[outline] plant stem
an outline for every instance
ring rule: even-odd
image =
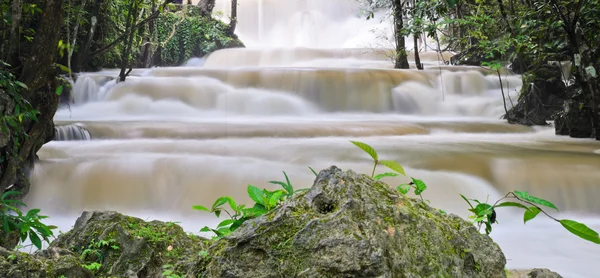
[[[376,161],[375,159],[374,166],[372,172],[371,178],[373,178],[375,173],[376,167],[378,163],[377,159]]]

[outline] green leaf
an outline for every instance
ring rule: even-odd
[[[28,89],[28,86],[25,84],[19,81],[15,81],[15,84],[25,89]]]
[[[254,207],[245,209],[244,211],[246,214],[247,215],[251,217],[257,217],[262,215],[266,213],[267,211],[267,209],[263,206],[259,204],[256,204]]]
[[[528,210],[528,207],[522,204],[514,202],[504,202],[495,206],[496,208],[501,207],[517,207],[522,208],[526,210]]]
[[[372,178],[375,180],[380,180],[385,177],[393,177],[400,176],[396,173],[395,173],[387,172],[389,173],[385,173],[379,174]]]
[[[349,141],[353,144],[358,147],[371,156],[374,161],[378,161],[378,155],[376,151],[369,145],[365,143],[356,141]]]
[[[233,223],[234,223],[235,220],[232,219],[228,219],[223,221],[218,224],[217,229],[230,225]]]
[[[478,217],[484,217],[492,214],[493,212],[492,206],[486,203],[479,203],[473,210],[469,210],[475,213]]]
[[[315,176],[316,178],[318,176],[317,172],[311,167],[310,166],[308,167]]]
[[[210,228],[207,226],[203,227],[200,231],[201,232],[211,232],[211,228]]]
[[[0,199],[3,200],[5,200],[7,197],[15,195],[19,195],[21,193],[17,191],[8,191],[4,193]]]
[[[234,221],[234,223],[230,226],[230,230],[233,231],[237,230],[237,228],[238,228],[248,219],[242,219]]]
[[[584,239],[595,243],[600,245],[600,239],[599,234],[595,231],[591,229],[584,224],[571,220],[564,219],[559,221],[562,226],[570,232]]]
[[[266,205],[263,199],[264,198],[264,194],[263,191],[256,187],[252,185],[248,185],[248,189],[247,189],[249,197],[255,202],[265,207],[266,207]]]
[[[233,210],[237,212],[239,209],[236,202],[235,201],[232,197],[226,197],[227,199],[227,201],[230,206]]]
[[[408,193],[410,190],[411,189],[411,185],[407,184],[402,184],[397,187],[397,190],[404,195]]]
[[[276,191],[269,199],[269,206],[270,208],[274,208],[282,197],[283,197],[284,192],[282,191]]]
[[[285,177],[288,188],[285,188],[288,193],[291,194],[294,192],[293,187],[289,178],[286,172],[284,170],[283,173]]]
[[[539,205],[541,205],[556,209],[558,212],[558,208],[552,203],[546,200],[537,197],[531,196],[528,192],[514,191],[513,193],[519,198],[530,202]]]
[[[390,160],[383,160],[379,162],[379,163],[400,174],[404,176],[406,176],[405,172],[403,168],[398,162]]]
[[[212,211],[207,208],[203,206],[197,205],[196,205],[192,207],[195,211],[196,210],[209,212]]]
[[[415,194],[418,195],[419,195],[427,189],[427,187],[425,183],[421,180],[417,179],[411,177],[413,184],[414,182],[415,188]]]
[[[28,218],[38,214],[41,210],[36,208],[37,209],[32,209],[27,212],[26,217]]]
[[[213,211],[217,208],[221,206],[226,203],[227,203],[228,200],[226,200],[230,197],[221,197],[217,199],[213,205],[212,208]]]
[[[40,249],[42,248],[42,244],[41,240],[37,234],[32,230],[30,230],[29,233],[29,237],[33,245]]]
[[[62,94],[63,90],[63,86],[61,85],[62,86],[58,86],[56,89],[55,93],[60,96]]]
[[[524,214],[524,223],[529,222],[527,221],[531,220],[537,216],[541,211],[539,208],[535,207],[532,206],[527,209]]]
[[[467,199],[464,195],[460,194],[460,195],[469,205],[472,209],[474,208],[469,200],[470,199]]]

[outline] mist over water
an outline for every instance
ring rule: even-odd
[[[409,175],[423,180],[429,185],[425,195],[434,206],[465,217],[468,209],[458,194],[480,199],[496,199],[509,190],[526,190],[535,195],[554,201],[561,210],[556,216],[576,219],[600,230],[600,186],[600,146],[594,141],[555,137],[552,127],[530,127],[509,125],[499,118],[505,113],[499,77],[480,67],[445,66],[436,52],[420,53],[426,70],[393,70],[388,50],[367,43],[378,43],[370,29],[390,30],[388,25],[377,20],[366,21],[357,17],[356,2],[340,0],[240,0],[238,34],[250,48],[220,50],[206,57],[192,59],[180,67],[135,70],[126,82],[117,84],[115,70],[83,74],[75,81],[71,107],[59,109],[55,117],[61,140],[48,143],[40,150],[27,203],[51,216],[50,222],[66,231],[83,210],[115,210],[142,218],[179,221],[186,230],[195,233],[204,225],[214,225],[219,221],[209,215],[191,210],[193,204],[209,205],[220,196],[229,195],[242,202],[251,202],[245,194],[246,184],[274,188],[266,181],[281,179],[285,170],[297,188],[312,186],[314,177],[307,167],[322,169],[332,165],[365,173],[371,169],[369,158],[347,141],[360,140],[373,145],[382,156],[401,162]],[[492,235],[506,254],[509,268],[548,267],[566,277],[595,277],[600,249],[571,235],[559,225],[540,218],[523,225],[521,212],[507,209],[498,212],[498,224]],[[508,108],[517,101],[521,84],[520,75],[502,74],[501,80]],[[219,1],[217,7],[227,14],[229,1]],[[385,180],[393,187],[407,178],[392,178]],[[452,53],[444,53],[444,59],[448,60]]]

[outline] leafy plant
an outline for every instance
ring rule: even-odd
[[[353,144],[358,147],[365,152],[370,155],[373,160],[374,164],[372,172],[371,177],[376,180],[380,180],[385,177],[393,177],[401,175],[406,176],[405,172],[403,168],[398,162],[390,160],[379,160],[379,156],[375,149],[369,145],[365,143],[356,141],[349,141]],[[402,184],[397,187],[397,190],[404,195],[408,193],[414,187],[414,194],[418,196],[423,200],[422,194],[427,188],[426,184],[421,180],[411,177],[412,181],[408,184]],[[383,165],[390,169],[395,172],[387,172],[375,175],[376,168],[379,164]]]
[[[16,206],[26,206],[23,202],[8,198],[11,196],[19,195],[20,193],[16,191],[7,191],[0,198],[0,219],[2,223],[2,234],[6,237],[8,237],[14,233],[18,233],[19,235],[20,242],[24,242],[29,238],[32,243],[36,248],[41,249],[42,247],[42,240],[49,243],[49,238],[53,236],[52,230],[58,228],[55,226],[47,226],[40,221],[48,216],[39,215],[40,209],[31,209],[25,214]]]
[[[600,238],[598,233],[585,225],[576,221],[565,219],[557,219],[546,212],[542,207],[552,208],[558,211],[558,208],[552,203],[548,201],[531,195],[527,192],[519,191],[511,191],[492,205],[486,202],[481,202],[475,199],[468,199],[462,195],[460,196],[470,205],[470,211],[474,214],[468,217],[479,225],[479,229],[483,224],[487,235],[492,232],[492,224],[497,223],[496,208],[505,207],[514,207],[524,209],[523,219],[525,223],[533,219],[538,215],[542,213],[551,219],[559,223],[571,233],[584,239],[595,243],[600,244]],[[477,204],[473,207],[472,201]]]
[[[246,221],[261,216],[274,209],[284,201],[297,193],[308,190],[304,189],[294,190],[294,189],[287,175],[284,171],[285,182],[279,181],[270,181],[271,184],[280,185],[284,190],[278,190],[270,191],[266,189],[261,189],[252,185],[248,185],[247,190],[248,195],[255,203],[252,207],[248,208],[244,205],[238,205],[236,201],[231,197],[227,196],[221,197],[215,201],[210,209],[199,205],[193,206],[193,209],[213,213],[219,218],[223,210],[230,218],[219,223],[215,229],[206,226],[199,231],[204,232],[208,232],[212,231],[219,238],[226,236],[241,226]],[[227,203],[232,211],[230,211],[222,207]]]
[[[120,248],[118,244],[115,239],[101,240],[97,241],[93,238],[89,245],[81,252],[80,259],[83,261],[89,263],[82,265],[87,269],[93,272],[98,272],[101,268],[103,266],[102,263],[104,261],[105,255],[106,250],[119,250]]]

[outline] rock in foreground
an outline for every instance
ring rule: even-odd
[[[310,190],[294,197],[277,209],[259,218],[247,222],[229,236],[215,243],[209,250],[210,259],[206,260],[204,277],[487,277],[506,277],[505,267],[506,260],[498,245],[487,236],[480,234],[472,224],[456,216],[445,215],[421,202],[410,199],[398,193],[385,184],[350,171],[344,172],[334,166],[321,172]]]
[[[207,248],[207,240],[193,235],[186,234],[181,227],[173,223],[167,223],[159,221],[146,222],[141,219],[120,214],[116,212],[84,212],[77,220],[73,229],[67,233],[60,235],[50,246],[70,250],[79,255],[80,260],[98,276],[123,277],[160,277],[168,265],[174,271],[180,271],[184,272],[188,269],[192,269],[198,260],[200,251]]]

